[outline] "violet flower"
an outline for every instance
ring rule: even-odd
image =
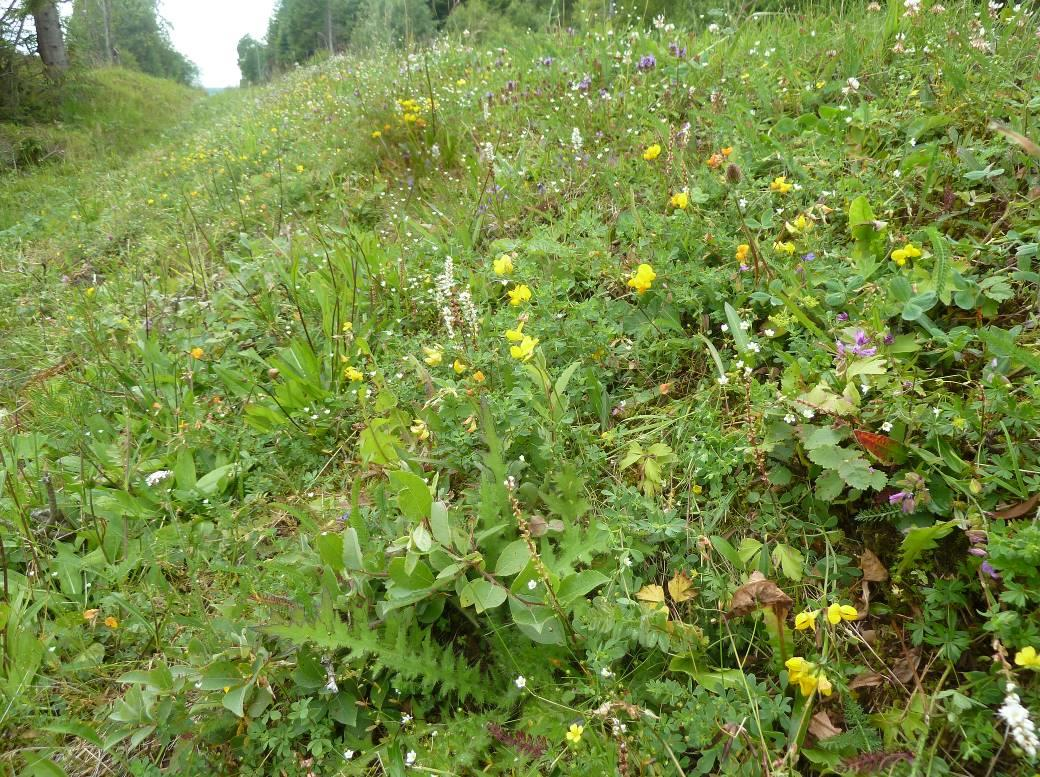
[[[656,58],[651,53],[640,58],[637,66],[640,71],[648,71],[654,69],[656,66]]]

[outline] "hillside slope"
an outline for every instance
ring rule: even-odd
[[[892,2],[884,12],[711,16],[695,29],[628,30],[591,17],[580,30],[522,37],[507,49],[448,39],[426,52],[336,58],[259,90],[215,97],[188,129],[117,167],[58,181],[46,171],[19,180],[27,199],[0,195],[3,358],[0,459],[4,661],[0,668],[0,763],[18,773],[244,774],[329,775],[1024,774],[1033,761],[1019,705],[1040,714],[1040,557],[1036,321],[1040,175],[1037,19],[1010,7],[983,18],[964,10]]]

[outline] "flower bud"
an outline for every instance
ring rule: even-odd
[[[726,169],[726,178],[727,182],[734,185],[740,183],[742,179],[742,172],[739,166],[734,163],[730,163]]]
[[[272,380],[274,380],[278,378],[280,374],[279,370],[275,368],[270,368],[267,372],[268,377]]]

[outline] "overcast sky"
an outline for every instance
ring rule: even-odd
[[[260,39],[265,33],[276,0],[161,0],[160,11],[169,24],[172,41],[175,47],[199,67],[202,85],[209,88],[237,86],[241,80],[237,64],[237,42],[248,33]]]

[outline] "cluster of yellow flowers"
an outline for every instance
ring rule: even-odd
[[[638,266],[637,270],[631,278],[627,281],[627,285],[635,289],[639,295],[643,294],[652,287],[653,282],[657,276],[651,265],[643,263]]]
[[[902,248],[892,251],[891,256],[892,260],[900,267],[905,266],[907,260],[921,257],[922,253],[920,248],[916,246],[910,241]]]
[[[833,685],[822,670],[815,664],[797,656],[786,660],[785,665],[789,673],[789,681],[794,684],[798,684],[800,690],[803,696],[810,696],[814,691],[818,691],[825,696],[830,696],[833,690]]]
[[[515,307],[531,300],[533,295],[530,288],[525,284],[519,284],[507,292],[510,299],[510,305]]]
[[[689,196],[688,192],[684,190],[676,193],[671,196],[669,203],[674,209],[684,210],[688,207],[689,201]]]
[[[782,194],[786,194],[792,190],[794,185],[786,181],[786,176],[777,176],[770,184],[770,190],[776,193]]]
[[[493,260],[493,269],[496,275],[503,276],[509,276],[514,270],[513,257],[509,254],[504,253],[497,259]]]
[[[655,143],[645,149],[642,155],[643,159],[647,161],[652,161],[658,158],[661,153],[662,149],[660,145]]]
[[[406,99],[397,101],[402,113],[402,120],[408,124],[413,124],[419,127],[423,127],[427,124],[421,116],[423,109],[419,102],[413,99]]]
[[[832,625],[836,625],[843,621],[856,621],[860,615],[854,606],[832,603],[826,610],[826,620]],[[820,610],[802,611],[795,616],[795,630],[803,630],[810,629],[815,632],[817,619],[820,614]]]

